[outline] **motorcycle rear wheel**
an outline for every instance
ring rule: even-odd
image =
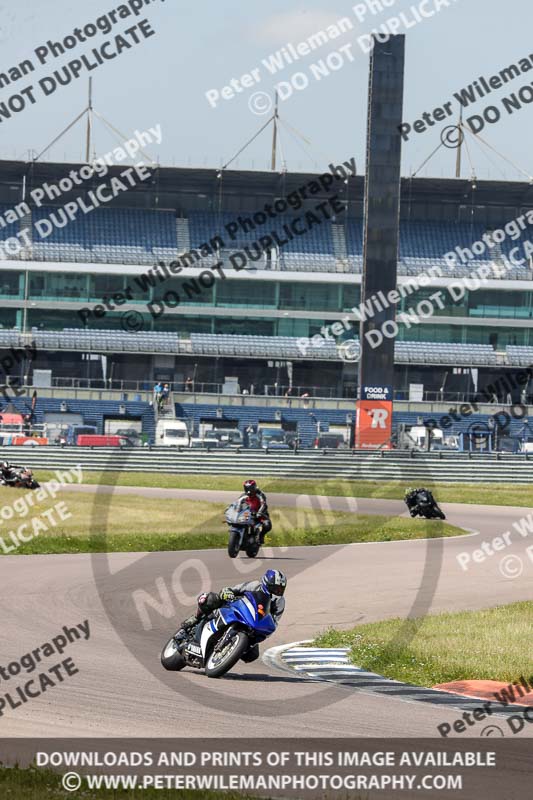
[[[236,532],[230,532],[228,544],[228,554],[230,558],[236,558],[240,550],[240,534]]]
[[[161,664],[166,670],[173,671],[178,671],[182,669],[186,666],[186,662],[184,658],[178,650],[176,641],[174,636],[167,643],[163,649],[161,655]]]
[[[208,677],[215,678],[220,677],[229,671],[240,659],[244,652],[248,649],[249,643],[247,634],[243,631],[235,631],[231,641],[226,644],[220,652],[216,646],[210,654],[205,666],[205,673]]]

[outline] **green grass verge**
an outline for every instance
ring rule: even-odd
[[[261,478],[260,465],[254,475],[261,483],[261,487],[267,493],[282,493],[391,499],[403,499],[408,482],[347,480],[336,479],[326,480],[279,478]],[[241,491],[243,481],[251,476],[179,475],[163,473],[122,472],[116,473],[84,470],[83,482],[90,484],[107,484],[111,485],[214,490],[227,490],[237,493]],[[439,483],[428,481],[413,482],[416,486],[422,484],[434,491],[439,502],[523,506],[528,507],[533,506],[533,486],[526,484],[473,484]],[[38,480],[43,481],[55,476],[53,471],[38,470]]]
[[[109,790],[103,789],[91,790],[84,787],[82,792],[70,793],[61,787],[61,774],[46,770],[32,768],[26,769],[0,767],[0,797],[6,800],[65,800],[82,797],[88,800],[136,800],[141,798],[145,800],[253,800],[250,796],[241,794],[183,790],[154,789],[136,790]]]
[[[35,506],[24,517],[17,515],[0,527],[0,555],[95,552],[135,552],[189,550],[227,547],[228,529],[222,520],[225,504],[186,500],[150,498],[116,494],[110,495],[69,492],[61,495],[60,499],[70,516],[62,521],[56,512],[43,519],[43,512],[55,506],[53,501],[45,500]],[[267,544],[274,546],[316,545],[451,536],[463,534],[462,530],[442,522],[327,511],[317,508],[274,508],[272,512],[273,532],[267,539]],[[20,525],[24,523],[23,538],[29,538],[38,519],[46,528],[15,549],[10,531],[16,536]],[[12,489],[0,488],[0,506],[7,507],[14,494]],[[16,507],[21,513],[25,507],[22,503]],[[19,500],[28,495],[18,495]]]
[[[522,675],[528,679],[533,673],[533,661],[530,644],[533,625],[533,602],[520,602],[485,610],[434,615],[412,620],[394,619],[361,625],[347,631],[328,630],[316,639],[312,646],[350,648],[350,660],[357,665],[386,677],[427,687],[458,680],[495,680],[509,682],[517,681]]]

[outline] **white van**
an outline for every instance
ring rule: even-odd
[[[182,420],[172,420],[158,419],[156,426],[155,442],[156,446],[174,447],[179,446],[189,447],[189,431],[186,422]]]
[[[424,426],[414,426],[408,431],[408,435],[415,446],[420,449],[427,449],[428,445],[428,441],[429,429]],[[442,445],[444,437],[443,430],[434,428],[431,432],[431,445]]]

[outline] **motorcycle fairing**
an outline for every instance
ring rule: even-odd
[[[257,640],[262,640],[274,632],[277,626],[268,609],[264,609],[261,603],[258,604],[252,592],[245,592],[245,594],[231,603],[218,609],[216,618],[206,622],[202,630],[200,643],[204,660],[206,656],[206,650],[210,639],[221,627],[217,621],[221,620],[224,626],[228,627],[234,623],[252,630],[255,634]]]

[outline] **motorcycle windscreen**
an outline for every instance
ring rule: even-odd
[[[226,509],[225,514],[226,522],[230,524],[248,525],[251,521],[251,511],[247,508],[239,510],[237,504],[233,504]]]

